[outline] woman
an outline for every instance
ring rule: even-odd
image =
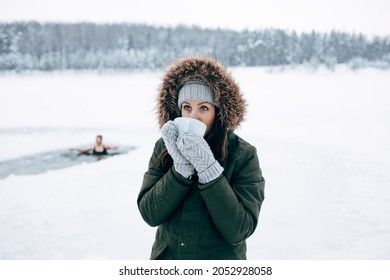
[[[102,143],[102,135],[97,135],[96,138],[96,145],[92,147],[90,147],[83,149],[73,148],[70,150],[75,150],[81,153],[88,153],[92,151],[92,154],[95,155],[107,155],[108,153],[107,151],[111,149],[116,149],[116,147],[110,146],[104,146]]]
[[[166,71],[159,93],[157,110],[162,137],[156,142],[148,170],[145,174],[137,202],[142,218],[151,226],[158,226],[151,254],[151,259],[246,259],[246,240],[254,231],[257,225],[260,210],[264,197],[264,179],[259,165],[256,149],[233,132],[243,119],[246,105],[237,85],[226,69],[214,59],[199,57],[180,59]],[[196,118],[206,124],[207,128],[204,138],[190,133],[179,137],[173,120],[178,117]]]

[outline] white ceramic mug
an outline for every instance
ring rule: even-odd
[[[196,135],[203,137],[206,131],[207,126],[202,122],[198,120],[191,118],[181,117],[177,117],[174,121],[176,128],[178,132],[179,136],[181,136],[186,133],[190,132]]]

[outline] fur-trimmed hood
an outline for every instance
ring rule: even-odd
[[[227,129],[233,130],[239,126],[244,117],[246,110],[246,102],[242,95],[238,86],[231,75],[226,68],[213,58],[203,57],[189,57],[177,61],[168,68],[163,78],[159,91],[157,102],[157,111],[160,128],[168,121],[180,116],[180,112],[177,105],[178,93],[183,84],[191,77],[198,77],[204,80],[214,92],[215,96],[214,101],[220,104],[218,116],[222,125]]]

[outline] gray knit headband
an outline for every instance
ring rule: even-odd
[[[181,110],[181,106],[184,101],[193,100],[199,100],[208,102],[218,107],[218,106],[219,105],[214,103],[214,93],[210,87],[208,86],[206,82],[199,78],[192,78],[185,82],[184,84],[180,90],[179,89],[178,98],[178,106]]]

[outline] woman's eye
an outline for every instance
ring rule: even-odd
[[[184,105],[183,108],[185,111],[188,111],[192,108],[188,105]]]
[[[201,108],[201,111],[206,111],[210,109],[206,106],[201,106],[200,110]]]

